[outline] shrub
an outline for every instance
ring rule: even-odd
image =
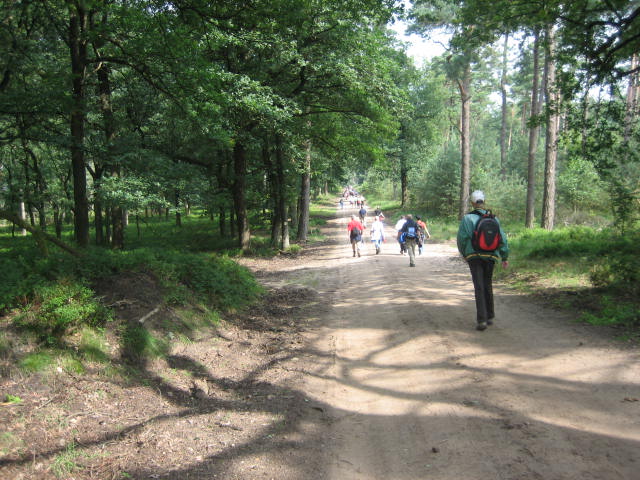
[[[27,310],[16,318],[16,322],[21,326],[37,332],[41,339],[51,344],[70,328],[78,327],[82,325],[97,326],[103,325],[110,317],[108,310],[99,303],[94,297],[94,292],[79,282],[66,280],[43,286],[39,286],[35,289],[33,301]]]

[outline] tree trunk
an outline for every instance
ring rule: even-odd
[[[276,147],[275,158],[276,162],[275,169],[275,182],[277,186],[276,199],[277,203],[275,209],[277,212],[277,217],[273,222],[277,222],[276,231],[277,245],[282,250],[287,250],[290,246],[290,238],[288,218],[289,211],[288,211],[286,187],[285,156],[283,146],[282,138],[279,134],[276,138]]]
[[[117,135],[117,131],[112,102],[112,92],[109,75],[111,70],[107,64],[101,64],[97,71],[99,96],[101,112],[103,117],[103,128],[105,136],[107,159],[107,170],[108,174],[115,178],[120,178],[120,167],[115,163],[114,144]],[[111,245],[112,249],[124,249],[124,213],[121,205],[110,205]]]
[[[220,236],[223,238],[226,236],[226,211],[224,206],[220,205],[218,208],[218,224]]]
[[[267,173],[267,181],[272,203],[271,228],[271,234],[270,243],[272,247],[278,248],[280,244],[281,234],[282,217],[280,197],[281,192],[280,183],[280,177],[278,167],[281,145],[280,137],[276,136],[276,146],[274,154],[276,159],[275,164],[272,160],[271,150],[266,142],[263,146],[262,151],[263,164]]]
[[[539,34],[537,30],[534,34],[533,57],[533,73],[531,99],[531,118],[534,122],[529,128],[529,134],[528,157],[526,213],[525,227],[533,229],[535,218],[536,169],[536,159],[539,130],[538,116],[540,112],[539,63]]]
[[[22,200],[19,201],[18,218],[23,223],[19,223],[13,222],[14,224],[19,225],[21,224],[24,225],[26,224],[26,215],[25,202]],[[27,235],[27,229],[23,226],[21,229],[20,233],[23,237]]]
[[[555,34],[553,26],[548,26],[547,31],[547,37],[545,57],[547,110],[546,117],[545,171],[544,178],[544,188],[541,227],[547,230],[553,230],[555,219],[556,173],[556,167],[558,147],[557,141],[559,125],[559,94],[556,83],[555,46]]]
[[[459,202],[458,215],[460,219],[464,216],[468,208],[467,202],[470,188],[470,95],[471,73],[470,63],[467,62],[464,69],[463,78],[457,82],[461,99],[460,133],[461,135],[461,173]]]
[[[233,152],[234,178],[232,187],[233,193],[234,208],[235,212],[239,247],[244,251],[248,251],[250,247],[250,231],[248,219],[246,196],[246,174],[247,166],[246,151],[243,144],[237,139]]]
[[[89,243],[89,212],[87,194],[87,183],[84,153],[85,97],[85,87],[84,83],[87,60],[87,46],[85,37],[87,22],[87,15],[81,3],[76,3],[70,10],[69,37],[72,77],[72,107],[70,119],[71,144],[70,148],[74,190],[74,234],[77,244],[81,247],[87,247]]]
[[[504,180],[506,176],[507,164],[507,138],[508,108],[507,84],[508,62],[508,41],[509,35],[505,33],[502,61],[502,70],[500,82],[501,97],[502,101],[501,108],[501,119],[500,142],[500,177]]]
[[[306,153],[305,158],[304,171],[301,177],[301,183],[299,209],[299,216],[297,236],[296,238],[298,242],[306,242],[309,228],[310,191],[311,177],[311,141],[308,140],[305,145]]]
[[[625,142],[629,142],[631,136],[632,130],[638,115],[638,96],[640,88],[640,72],[638,71],[639,61],[638,54],[633,54],[631,64],[631,70],[635,72],[629,76],[629,82],[626,95],[624,137]]]
[[[177,188],[175,189],[174,190],[174,197],[175,217],[176,227],[181,228],[182,226],[182,216],[180,210],[180,192]]]
[[[13,213],[5,210],[0,210],[0,219],[4,219],[9,221],[23,229],[32,233],[44,257],[48,255],[48,249],[47,242],[50,242],[71,254],[75,256],[80,256],[80,253],[54,236],[50,235],[31,225]]]

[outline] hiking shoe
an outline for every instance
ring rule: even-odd
[[[487,323],[485,322],[481,322],[477,324],[476,329],[476,330],[480,331],[484,331],[487,327]]]
[[[486,322],[487,326],[488,324],[489,326],[494,324],[493,319],[488,319]]]
[[[413,264],[408,265],[411,267],[415,267],[417,265]]]
[[[353,253],[353,257],[356,257],[356,253],[354,251]]]
[[[359,257],[361,256],[361,255],[359,250],[357,253],[358,258]]]

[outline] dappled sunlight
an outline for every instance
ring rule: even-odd
[[[490,464],[479,453],[500,443],[508,458],[522,451],[539,448],[530,439],[539,438],[549,443],[538,453],[553,465],[574,454],[566,447],[568,438],[577,445],[593,442],[627,453],[640,447],[640,423],[629,421],[629,411],[639,404],[624,401],[624,397],[636,397],[640,382],[638,367],[628,365],[628,353],[600,355],[601,349],[573,341],[564,327],[543,320],[553,315],[538,305],[528,305],[522,296],[496,290],[496,324],[483,334],[475,331],[475,306],[468,266],[456,260],[454,246],[435,246],[416,259],[417,268],[408,269],[408,258],[396,252],[396,243],[388,241],[382,254],[350,258],[350,245],[338,246],[347,258],[338,266],[326,264],[325,275],[336,277],[331,313],[326,326],[308,336],[310,354],[316,359],[316,369],[306,372],[308,392],[317,402],[326,402],[337,418],[336,435],[351,456],[336,451],[337,458],[348,458],[354,468],[337,468],[336,472],[358,471],[358,478],[378,479],[386,467],[374,443],[382,441],[395,442],[417,451],[424,442],[444,449],[455,435],[456,448],[466,452],[467,458],[440,464],[436,458],[401,478],[466,479],[469,467],[489,478],[495,478],[502,462],[492,453]],[[594,390],[619,392],[609,400],[591,394]],[[590,460],[579,471],[598,472],[600,467]],[[389,440],[381,440],[376,432],[385,432]],[[448,474],[439,476],[434,464]],[[545,478],[562,478],[553,472]]]

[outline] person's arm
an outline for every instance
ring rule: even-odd
[[[498,248],[498,253],[502,260],[502,264],[503,268],[507,268],[508,266],[509,249],[507,237],[498,219],[498,223],[500,227],[501,242]]]
[[[464,257],[472,252],[471,239],[473,232],[473,223],[467,214],[462,219],[460,223],[456,239],[457,247],[460,254]]]

